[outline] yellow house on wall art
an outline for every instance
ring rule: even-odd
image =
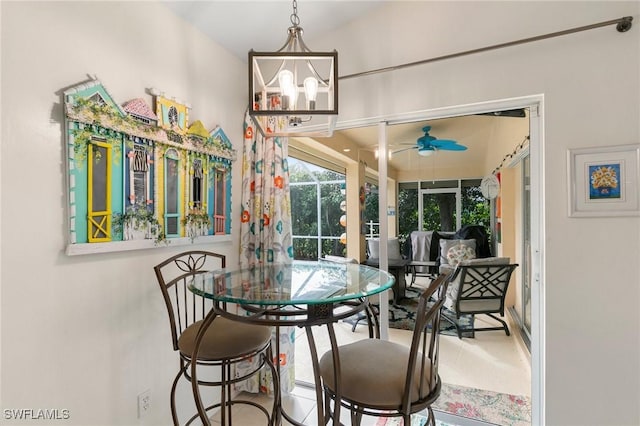
[[[67,255],[154,247],[148,242],[170,242],[188,238],[192,243],[195,237],[231,235],[231,168],[236,154],[229,139],[218,125],[210,133],[201,121],[188,122],[190,106],[151,90],[155,103],[155,114],[143,98],[133,99],[119,106],[99,80],[92,80],[65,90],[64,95],[68,157],[69,240]],[[139,244],[133,240],[145,240],[149,243]]]

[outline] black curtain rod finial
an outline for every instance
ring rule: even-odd
[[[632,23],[633,17],[631,16],[627,16],[623,18],[622,18],[620,22],[617,24],[616,28],[618,32],[627,32],[632,27]]]

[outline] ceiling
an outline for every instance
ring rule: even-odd
[[[258,51],[271,51],[279,49],[284,44],[287,37],[287,30],[291,25],[290,17],[293,11],[292,1],[280,0],[242,1],[214,0],[212,1],[162,1],[170,10],[201,31],[237,57],[246,62],[248,58],[248,51],[252,49]],[[301,0],[297,6],[300,23],[306,34],[313,35],[324,34],[366,14],[392,0],[324,1],[315,1]]]
[[[247,62],[248,50],[271,51],[279,49],[285,42],[292,12],[292,2],[287,0],[235,1],[214,0],[210,1],[162,1],[171,11],[201,31],[241,60]],[[400,170],[419,170],[432,169],[436,161],[439,168],[460,167],[482,161],[495,120],[516,118],[483,116],[476,115],[393,125],[388,127],[388,142],[390,151],[411,147],[423,133],[422,128],[426,125],[432,125],[430,134],[439,139],[452,139],[468,147],[467,151],[461,152],[439,151],[430,157],[422,157],[413,149],[390,155],[389,167]],[[392,0],[324,1],[298,1],[298,14],[301,26],[310,34],[324,34],[368,13]],[[345,149],[357,150],[361,153],[376,151],[378,141],[378,126],[353,129],[336,131],[333,138],[318,140],[323,144],[340,152]]]
[[[388,149],[391,153],[389,157],[389,166],[397,170],[409,171],[416,170],[432,170],[434,166],[438,169],[454,168],[458,169],[480,164],[484,164],[486,153],[495,136],[497,128],[504,124],[503,120],[523,120],[523,118],[504,116],[480,115],[469,115],[458,117],[421,121],[391,125],[387,127],[387,137]],[[322,143],[338,151],[342,151],[346,149],[373,152],[378,148],[378,126],[335,131],[333,138],[321,139]],[[424,135],[422,128],[427,125],[431,126],[430,135],[440,139],[451,139],[467,147],[467,151],[445,151],[441,150],[428,157],[419,156],[416,149],[410,149],[400,152],[396,151],[415,146],[417,138]]]

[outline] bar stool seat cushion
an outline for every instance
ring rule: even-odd
[[[378,339],[366,339],[349,344],[340,346],[341,397],[356,403],[360,402],[369,406],[392,409],[402,405],[406,376],[406,367],[409,363],[410,348],[405,346]],[[335,390],[335,384],[333,372],[333,357],[331,352],[326,352],[320,360],[320,375],[328,388]],[[420,382],[420,366],[416,364],[412,386],[412,402],[418,399]],[[422,379],[425,389],[429,388],[429,374],[425,374]]]
[[[245,324],[218,316],[214,320],[206,332],[199,349],[198,359],[202,361],[238,358],[254,353],[267,345],[271,338],[271,331],[270,327]],[[183,331],[178,341],[178,348],[182,354],[191,358],[197,334],[202,324],[202,320],[194,323]]]

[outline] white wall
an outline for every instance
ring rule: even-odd
[[[572,218],[567,216],[567,148],[638,143],[640,139],[640,53],[639,2],[427,2],[393,2],[335,33],[308,42],[316,49],[337,48],[342,75],[425,59],[631,15],[635,18],[634,28],[621,35],[611,26],[558,38],[341,82],[339,121],[352,120],[536,94],[544,94],[543,183],[545,285],[546,347],[545,424],[551,425],[640,425],[640,284],[640,218]]]
[[[119,104],[138,96],[153,101],[144,91],[152,86],[191,104],[190,121],[200,119],[210,129],[219,123],[234,143],[241,160],[242,133],[246,80],[246,66],[155,2],[77,2],[2,2],[2,101],[1,184],[2,222],[1,321],[2,353],[1,408],[48,408],[69,409],[71,418],[63,424],[94,425],[170,424],[169,388],[179,364],[171,345],[167,315],[151,266],[186,247],[162,248],[122,253],[67,257],[64,253],[67,232],[65,174],[61,97],[62,90],[86,80],[86,74],[96,74]],[[137,420],[137,394],[151,388],[152,410],[144,420]],[[237,235],[232,243],[197,246],[226,253],[232,266],[237,260]],[[180,386],[180,406],[193,410],[189,386]],[[239,204],[240,159],[234,167],[234,206]],[[16,424],[0,415],[2,423]]]

